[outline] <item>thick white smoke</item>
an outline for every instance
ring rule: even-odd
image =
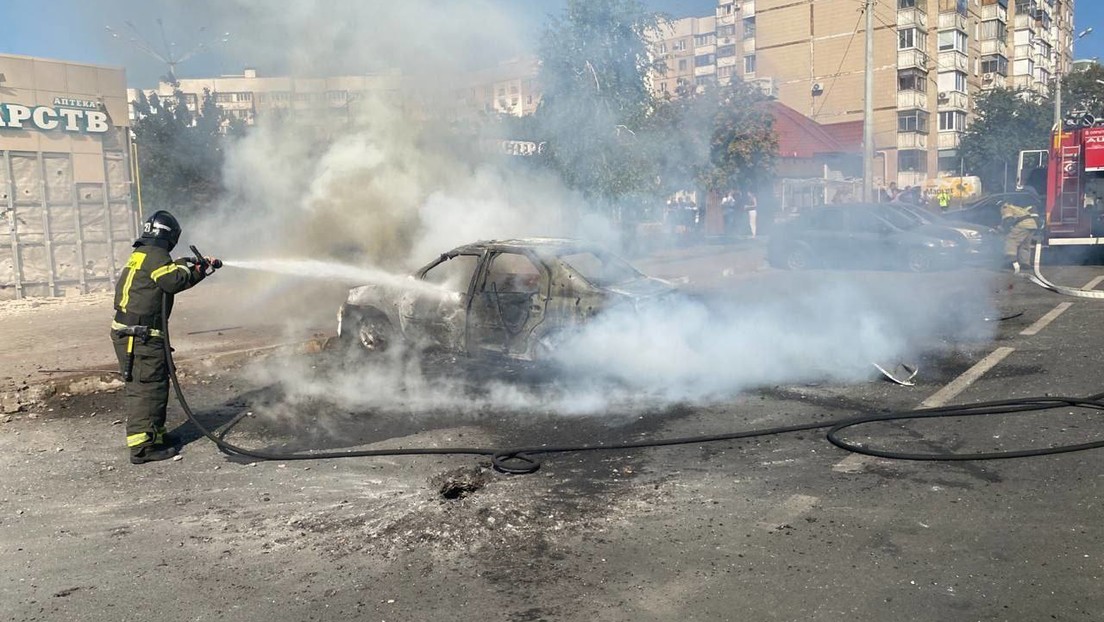
[[[269,3],[235,0],[205,7],[231,22],[247,23],[261,60],[313,75],[347,74],[352,66],[403,70],[403,93],[373,95],[351,107],[347,124],[319,131],[320,121],[295,115],[265,117],[226,153],[227,199],[212,218],[188,230],[210,253],[234,260],[297,259],[338,260],[374,270],[407,271],[460,244],[482,239],[536,236],[583,235],[612,242],[616,228],[593,212],[549,172],[495,162],[462,145],[442,122],[457,70],[477,64],[488,49],[473,40],[515,41],[520,28],[492,3],[286,2],[283,11]],[[603,316],[565,340],[555,355],[561,372],[556,382],[535,385],[484,379],[476,388],[467,380],[424,376],[421,367],[402,357],[389,357],[364,366],[344,366],[321,373],[281,361],[257,370],[259,381],[282,383],[291,405],[322,397],[351,409],[425,413],[443,409],[470,413],[500,408],[563,412],[597,412],[617,403],[646,408],[650,404],[718,399],[761,385],[817,380],[861,381],[872,377],[874,361],[890,365],[919,353],[937,339],[985,339],[987,328],[937,308],[939,282],[926,280],[932,290],[885,285],[836,275],[789,292],[767,291],[715,309],[684,299]],[[237,312],[255,313],[275,300],[299,299],[304,315],[289,317],[289,324],[325,318],[327,329],[349,283],[319,284],[283,276],[255,282],[255,294],[239,297]],[[973,308],[981,308],[987,286],[961,288]]]

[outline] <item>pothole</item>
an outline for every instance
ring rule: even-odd
[[[439,474],[430,480],[431,485],[437,488],[441,497],[447,500],[459,500],[467,497],[484,487],[490,480],[492,476],[489,470],[479,467],[463,467]]]

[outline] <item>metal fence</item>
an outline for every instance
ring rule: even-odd
[[[125,151],[107,152],[103,155],[105,183],[75,183],[73,157],[67,153],[0,151],[0,206],[7,231],[0,224],[0,299],[70,295],[111,288],[118,272],[125,263],[137,230],[137,214],[131,202],[129,164]]]

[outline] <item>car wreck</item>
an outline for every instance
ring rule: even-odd
[[[627,305],[638,305],[670,295],[674,290],[668,283],[642,274],[618,256],[595,245],[571,239],[533,238],[474,242],[446,252],[411,275],[409,284],[369,284],[351,289],[338,314],[338,337],[343,344],[358,352],[381,352],[400,345],[423,349],[438,349],[475,357],[504,357],[529,361],[548,358],[560,340],[601,312]]]

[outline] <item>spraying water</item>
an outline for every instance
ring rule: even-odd
[[[437,285],[414,279],[412,276],[387,272],[376,268],[316,260],[296,259],[267,259],[265,260],[223,260],[224,266],[309,278],[341,282],[353,285],[380,285],[393,288],[439,294],[444,291]]]

